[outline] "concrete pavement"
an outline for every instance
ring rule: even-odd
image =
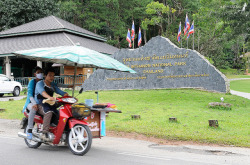
[[[16,96],[10,96],[7,94],[2,97],[0,97],[0,101],[10,101],[11,99],[16,100],[21,100],[27,97],[26,95]]]
[[[230,90],[230,93],[234,95],[240,96],[245,98],[250,99],[250,93],[241,92],[233,90]],[[229,79],[229,81],[244,80],[250,79],[250,78],[238,78],[234,79]]]

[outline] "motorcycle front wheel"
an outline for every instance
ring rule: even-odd
[[[70,131],[68,134],[67,140],[68,146],[72,153],[76,155],[81,155],[81,156],[87,153],[91,147],[92,141],[92,134],[88,126],[84,125],[75,125]]]
[[[29,148],[37,148],[43,143],[39,142],[36,142],[28,139],[24,139],[25,142]],[[24,133],[28,133],[27,132],[28,128],[27,130],[28,125],[26,125],[24,129]],[[33,130],[36,130],[34,129],[38,130],[37,125],[38,124],[35,124]]]

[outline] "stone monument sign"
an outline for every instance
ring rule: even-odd
[[[108,70],[98,69],[84,82],[83,86],[85,90],[111,90],[134,89],[150,89],[173,88],[198,88],[210,91],[215,91],[224,93],[229,92],[229,83],[226,77],[203,57],[197,51],[178,47],[172,43],[169,39],[158,36],[153,38],[144,46],[133,50],[131,49],[121,49],[113,55],[114,58],[136,71],[136,74]]]

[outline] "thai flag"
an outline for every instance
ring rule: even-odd
[[[181,30],[181,23],[180,21],[178,33],[177,39],[179,43],[180,42]]]
[[[133,20],[131,33],[132,39],[132,41],[134,41],[135,35],[135,31],[134,22]]]
[[[130,34],[130,30],[128,28],[127,38],[126,39],[129,43],[129,47],[132,47]]]
[[[138,41],[138,47],[139,47],[142,41],[141,34],[141,30],[139,26],[139,30]]]
[[[190,25],[187,14],[186,15],[185,23],[184,30],[184,35],[186,35],[186,34],[190,28]]]
[[[193,22],[191,27],[188,33],[187,38],[189,38],[190,34],[194,33],[194,22]]]

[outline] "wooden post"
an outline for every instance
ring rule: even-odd
[[[134,119],[140,119],[140,115],[131,115],[131,118]]]
[[[219,120],[209,120],[209,126],[212,127],[217,128],[219,126],[218,121]]]
[[[177,118],[175,117],[170,117],[169,120],[169,122],[177,122]]]

